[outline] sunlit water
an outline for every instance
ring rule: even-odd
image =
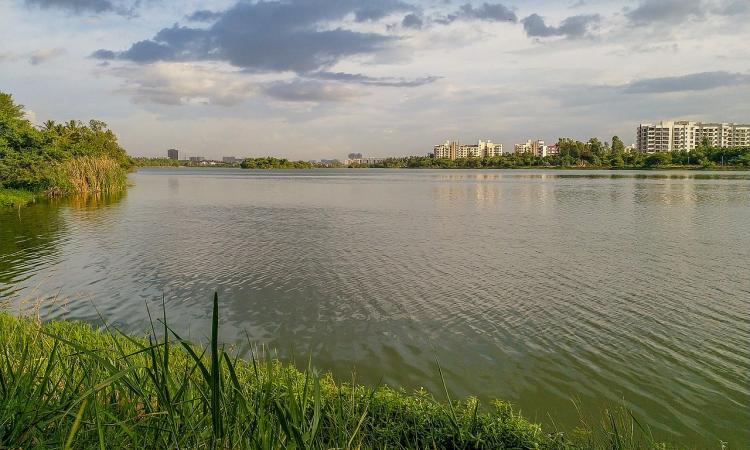
[[[720,438],[741,449],[750,442],[750,173],[644,172],[331,170],[268,172],[216,169],[143,169],[129,177],[133,185],[122,198],[93,201],[65,201],[0,213],[0,295],[14,304],[54,296],[68,301],[64,307],[43,306],[46,316],[98,321],[98,314],[132,332],[144,332],[148,325],[145,303],[155,308],[164,294],[170,321],[197,341],[208,335],[211,293],[220,291],[223,339],[247,349],[249,342],[269,344],[284,356],[305,360],[310,353],[315,365],[348,379],[355,368],[359,381],[428,388],[439,395],[438,358],[454,395],[509,399],[533,419],[566,428],[578,422],[573,399],[591,416],[623,402],[661,437],[669,436],[688,444],[718,446]]]

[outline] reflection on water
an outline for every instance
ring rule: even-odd
[[[164,293],[172,321],[195,340],[208,335],[211,293],[218,288],[222,300],[223,338],[247,348],[246,339],[269,344],[285,355],[311,353],[316,365],[347,378],[354,366],[363,381],[440,389],[434,361],[439,356],[454,394],[510,399],[532,418],[568,426],[576,424],[571,398],[578,398],[588,414],[622,400],[659,433],[672,433],[685,442],[715,444],[721,438],[739,448],[750,443],[745,423],[749,423],[750,323],[750,173],[565,171],[331,170],[267,172],[200,169],[152,169],[133,174],[127,197],[113,202],[45,204],[0,215],[0,293],[18,300],[35,292],[64,295],[72,300],[64,311],[50,311],[51,316],[96,321],[98,311],[127,330],[140,332],[147,328],[144,302],[160,302]]]

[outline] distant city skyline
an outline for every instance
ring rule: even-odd
[[[739,0],[692,0],[520,1],[367,0],[175,1],[101,0],[8,0],[0,6],[0,87],[26,106],[33,121],[97,118],[109,124],[131,156],[162,156],[167,148],[218,160],[227,155],[274,155],[291,159],[343,158],[350,152],[374,157],[423,154],[446,139],[468,142],[489,138],[509,148],[532,137],[551,143],[561,136],[584,140],[594,136],[604,141],[617,134],[626,144],[634,144],[638,124],[662,121],[745,122],[750,116],[750,27],[750,2]]]

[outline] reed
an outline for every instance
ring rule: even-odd
[[[90,195],[95,194],[107,194],[119,192],[125,189],[127,175],[126,171],[117,160],[106,156],[82,156],[63,161],[54,171],[52,186],[47,191],[48,195],[53,196],[68,194]]]
[[[515,412],[507,402],[497,402],[484,409],[476,399],[441,402],[423,390],[410,394],[386,386],[368,387],[355,383],[338,383],[328,374],[320,374],[310,365],[302,372],[258,350],[245,360],[235,357],[220,345],[218,297],[214,297],[211,339],[206,347],[198,347],[184,340],[170,327],[164,311],[162,320],[151,322],[151,332],[144,338],[134,338],[107,326],[95,331],[89,325],[72,322],[46,322],[0,314],[0,444],[0,448],[204,448],[293,449],[430,448],[493,449],[596,448],[625,449],[665,447],[637,437],[637,429],[629,439],[621,439],[621,425],[603,431],[609,440],[594,439],[592,433],[577,442],[560,433],[547,433]]]

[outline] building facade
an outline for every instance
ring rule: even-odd
[[[531,153],[535,156],[539,156],[543,157],[548,155],[548,148],[543,140],[536,140],[529,139],[527,142],[519,144],[515,144],[514,149],[515,154]]]
[[[179,153],[177,149],[168,149],[167,151],[167,155],[168,159],[173,160],[178,160],[179,158]]]
[[[461,144],[457,141],[452,141],[448,140],[441,144],[434,146],[433,151],[433,157],[438,158],[449,159],[454,160],[458,158],[479,158],[500,156],[503,151],[503,145],[494,143],[489,140],[479,140],[477,144]]]
[[[750,124],[724,123],[712,123],[681,121],[662,121],[658,123],[648,123],[639,125],[636,137],[636,147],[638,151],[645,153],[680,151],[692,151],[706,139],[712,147],[743,147],[750,146]]]

